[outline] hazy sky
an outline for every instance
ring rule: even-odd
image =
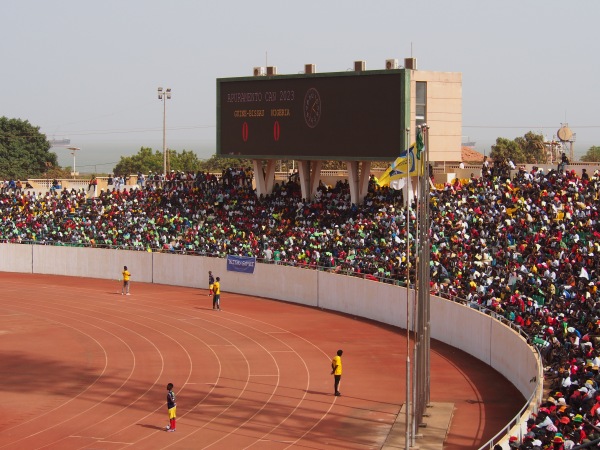
[[[415,56],[420,70],[463,72],[463,134],[477,143],[476,149],[487,152],[498,136],[514,139],[530,130],[552,137],[565,121],[576,134],[576,156],[600,142],[600,117],[596,111],[600,102],[600,41],[597,30],[600,13],[600,1],[506,0],[501,2],[449,0],[421,1],[288,1],[115,0],[0,0],[3,21],[0,28],[1,86],[0,116],[25,119],[51,137],[70,137],[72,146],[78,146],[77,169],[109,172],[121,155],[133,155],[143,146],[162,150],[163,105],[156,95],[157,86],[170,87],[174,95],[167,103],[167,147],[194,151],[204,160],[216,152],[216,78],[250,76],[254,66],[277,66],[279,74],[299,74],[307,63],[314,63],[318,72],[347,71],[355,60],[366,60],[366,69],[384,69],[386,59]],[[55,147],[61,165],[73,165],[69,150]]]

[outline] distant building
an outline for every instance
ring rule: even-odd
[[[465,147],[474,148],[476,144],[476,142],[469,139],[469,136],[462,136],[462,144],[461,142],[462,147]]]
[[[483,162],[484,155],[470,147],[463,145],[461,149],[461,160],[468,163],[477,162]]]
[[[48,140],[52,147],[61,146],[65,146],[70,145],[71,142],[69,138],[61,138],[59,139],[53,138]]]
[[[461,157],[462,127],[462,72],[437,72],[416,70],[416,64],[410,75],[411,89],[410,107],[411,111],[411,124],[418,126],[425,122],[429,127],[429,158],[431,162],[442,161],[459,161]],[[415,131],[411,125],[411,137],[414,141]]]

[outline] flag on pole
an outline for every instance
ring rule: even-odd
[[[421,154],[425,147],[424,142],[423,134],[421,128],[418,128],[416,139],[416,147],[417,159],[421,159]]]
[[[402,151],[400,155],[391,165],[379,178],[377,182],[379,186],[383,187],[385,186],[389,186],[391,181],[402,179],[408,176],[417,176],[423,174],[423,168],[421,163],[416,161],[417,157],[416,153],[418,148],[417,143],[413,143],[407,150]]]

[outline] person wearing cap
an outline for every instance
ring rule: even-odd
[[[591,399],[595,398],[597,389],[597,385],[593,377],[594,373],[590,371],[586,372],[585,376],[586,376],[585,386],[588,390],[588,398]]]
[[[587,438],[587,434],[584,430],[583,421],[583,417],[581,414],[577,414],[572,418],[573,426],[573,431],[572,436],[573,440],[576,444],[580,444],[583,440]]]
[[[552,447],[549,447],[553,450],[565,450],[563,436],[559,433],[557,433],[552,440]]]
[[[518,449],[520,447],[520,443],[518,437],[516,436],[510,436],[509,441],[509,448],[516,448]]]

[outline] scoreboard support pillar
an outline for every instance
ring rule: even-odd
[[[363,201],[368,192],[369,181],[370,177],[371,161],[346,161],[351,198],[351,202],[357,205],[362,204]]]
[[[319,185],[320,179],[320,175],[322,164],[322,160],[312,161],[303,160],[298,162],[298,169],[302,198],[309,200],[313,199]]]
[[[276,160],[270,159],[266,161],[266,168],[263,172],[263,160],[256,159],[252,159],[257,196],[272,194],[275,178]]]
[[[358,205],[362,203],[368,192],[371,165],[371,161],[346,161],[351,198],[351,202]],[[313,199],[318,189],[321,178],[320,178],[323,161],[319,160],[297,160],[299,180],[302,198],[309,200]],[[265,196],[272,193],[275,181],[275,174],[277,161],[273,159],[264,160],[260,159],[252,159],[254,175],[257,196]]]

